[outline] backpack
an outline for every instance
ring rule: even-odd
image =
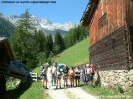
[[[43,74],[43,72],[42,72],[44,68],[42,65],[40,68],[40,76],[44,75]]]
[[[91,65],[92,71],[92,73],[90,74],[95,75],[96,71],[96,67],[93,65]]]

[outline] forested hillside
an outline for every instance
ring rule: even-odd
[[[0,37],[8,37],[12,35],[14,30],[15,26],[5,19],[1,17],[0,18]]]
[[[55,60],[52,60],[52,57],[56,56],[60,53],[64,51],[66,49],[74,45],[84,39],[88,36],[88,28],[80,25],[78,27],[71,29],[67,32],[65,36],[62,36],[60,32],[58,31],[57,30],[53,38],[51,34],[49,35],[45,35],[45,33],[41,30],[37,30],[37,29],[32,22],[31,18],[30,20],[30,15],[28,11],[29,10],[26,10],[22,19],[19,20],[18,24],[15,28],[13,34],[10,39],[10,43],[17,61],[21,62],[25,64],[30,68],[34,68],[39,65],[39,66],[43,64],[45,62],[47,62],[52,63],[50,62]]]

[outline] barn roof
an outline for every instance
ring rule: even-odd
[[[86,8],[80,21],[82,25],[87,26],[90,24],[91,20],[92,19],[97,7],[100,0],[89,0],[89,1]]]
[[[15,58],[12,52],[8,39],[2,39],[4,40],[0,40],[0,55],[2,58],[3,54],[3,53],[7,53],[9,59],[11,60],[15,60]]]

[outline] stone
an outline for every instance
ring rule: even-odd
[[[121,82],[118,83],[118,84],[123,86],[124,84],[125,86],[125,82],[123,81]]]
[[[114,76],[110,76],[109,78],[112,82],[115,78]]]
[[[108,87],[108,83],[101,83],[102,86],[107,87]]]
[[[133,75],[130,75],[129,78],[129,80],[133,82]]]
[[[118,83],[124,82],[122,80],[122,78],[119,78],[118,80],[117,78]]]
[[[114,80],[116,81],[112,81],[113,84],[118,84],[118,81]]]
[[[122,87],[123,91],[125,91],[129,90],[129,87],[123,86]]]
[[[126,77],[122,77],[122,81],[125,82],[129,81],[130,80]]]
[[[130,70],[131,71],[127,73],[130,75],[133,75],[133,70]]]
[[[120,85],[124,91],[128,90],[129,88],[129,87],[133,86],[133,70],[127,71],[129,70],[110,70],[108,71],[99,71],[99,72],[101,83],[102,86],[109,87],[111,88],[115,86]]]
[[[126,82],[125,86],[128,87],[129,87],[133,86],[133,82],[131,81],[127,81],[129,82]]]
[[[127,73],[122,72],[117,75],[124,77],[128,76],[128,73]]]

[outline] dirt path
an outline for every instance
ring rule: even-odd
[[[47,92],[50,97],[50,99],[98,99],[96,97],[89,94],[81,89],[80,87],[66,88],[63,87],[63,80],[62,78],[62,82],[61,86],[62,84],[62,89],[55,89],[56,86],[51,86],[51,82],[50,84],[51,79],[50,74],[48,69],[48,77],[49,83],[48,84],[49,90],[48,88]]]

